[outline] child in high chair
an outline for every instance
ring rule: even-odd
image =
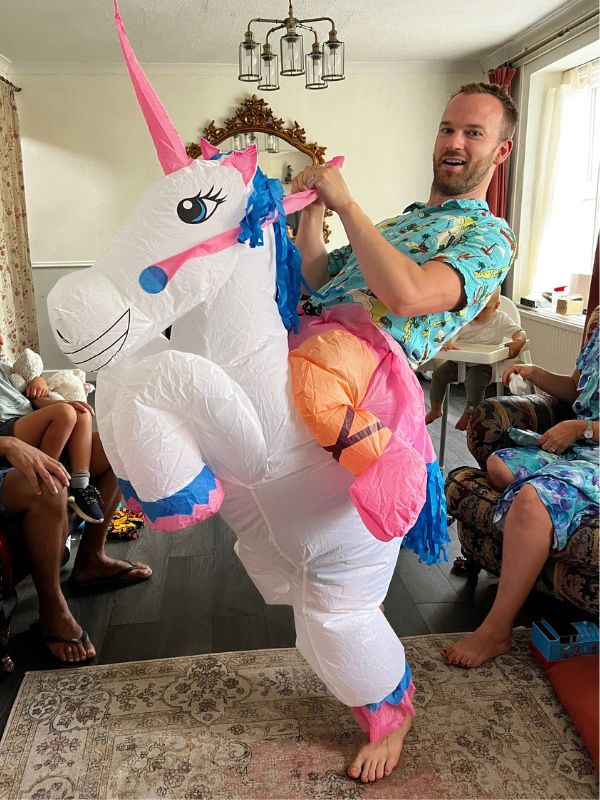
[[[526,342],[526,334],[505,312],[499,311],[500,299],[500,287],[497,287],[480,313],[469,323],[462,328],[457,335],[443,346],[441,350],[459,350],[461,344],[499,345],[505,343],[508,347],[508,358],[513,359],[517,357]],[[467,364],[465,378],[466,403],[464,412],[455,425],[458,430],[466,430],[470,417],[483,400],[492,376],[492,366],[485,364]],[[430,410],[425,417],[427,425],[442,416],[443,401],[448,384],[457,380],[458,366],[456,362],[446,361],[433,371],[430,392]]]
[[[28,383],[25,389],[25,396],[15,389],[10,380],[11,368],[9,364],[0,361],[0,436],[13,436],[37,448],[55,459],[59,459],[64,450],[67,457],[71,476],[67,503],[81,519],[91,523],[103,523],[104,516],[99,502],[100,496],[96,488],[90,484],[90,464],[92,444],[92,423],[93,409],[86,402],[53,400],[48,397],[48,387],[43,377],[36,377]],[[0,346],[4,343],[0,333]]]

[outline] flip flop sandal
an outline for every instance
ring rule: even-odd
[[[71,591],[78,594],[99,593],[107,591],[111,591],[129,586],[148,580],[152,573],[143,575],[133,578],[127,578],[130,573],[141,568],[144,565],[128,561],[129,566],[112,574],[89,579],[84,581],[76,581],[70,578],[68,585]]]
[[[89,635],[82,627],[82,633],[80,638],[66,638],[56,635],[46,635],[42,633],[39,621],[36,621],[29,627],[37,641],[43,652],[44,657],[49,660],[56,666],[69,668],[74,667],[78,667],[88,663],[97,656],[91,656],[78,661],[67,661],[60,658],[56,655],[48,648],[48,644],[61,644],[80,645],[85,646],[89,641]]]

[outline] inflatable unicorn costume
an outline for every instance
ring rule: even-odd
[[[285,214],[315,200],[314,191],[282,198],[282,186],[257,170],[256,148],[226,154],[203,142],[204,160],[192,160],[137,61],[129,44],[115,0],[116,23],[129,72],[166,175],[145,195],[109,249],[91,269],[63,278],[47,297],[51,322],[61,349],[77,365],[98,373],[96,403],[99,432],[129,507],[142,509],[149,523],[166,531],[184,527],[218,511],[237,534],[236,552],[267,603],[293,605],[298,648],[337,699],[352,707],[373,742],[399,727],[407,714],[413,714],[411,677],[402,646],[378,607],[386,595],[403,537],[429,562],[437,559],[447,536],[441,479],[425,427],[422,394],[401,350],[357,304],[299,320],[295,309],[300,295],[299,254],[285,234]],[[160,333],[172,324],[171,342]]]

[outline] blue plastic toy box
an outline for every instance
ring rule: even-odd
[[[531,648],[548,661],[555,661],[575,656],[599,653],[599,637],[600,631],[598,625],[585,621],[569,623],[553,624],[543,619],[533,623],[531,634]]]

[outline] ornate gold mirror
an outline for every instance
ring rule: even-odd
[[[231,117],[225,120],[222,127],[217,127],[214,120],[204,129],[203,136],[212,144],[226,150],[239,150],[254,143],[258,146],[259,156],[259,166],[266,175],[281,180],[287,193],[290,189],[293,176],[307,165],[324,163],[324,156],[326,148],[314,142],[307,142],[305,130],[296,121],[289,127],[284,127],[284,121],[274,116],[272,111],[266,102],[254,96],[244,99]],[[200,145],[193,143],[187,147],[188,155],[194,159],[201,155]],[[287,218],[295,236],[299,219],[299,213]],[[325,223],[323,229],[324,242],[328,242],[330,231]],[[326,210],[326,216],[330,216],[332,212]]]

